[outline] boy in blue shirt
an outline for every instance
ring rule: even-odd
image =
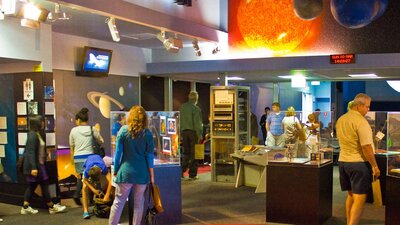
[[[88,212],[88,195],[90,190],[95,196],[99,195],[103,192],[95,187],[97,183],[100,183],[101,176],[105,176],[108,182],[106,192],[104,195],[103,202],[110,202],[111,186],[112,182],[111,181],[111,173],[107,167],[102,157],[98,155],[94,154],[88,157],[83,166],[84,170],[83,175],[83,186],[82,190],[83,210],[84,210],[83,217],[85,219],[89,219],[90,215]]]

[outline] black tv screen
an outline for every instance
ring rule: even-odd
[[[108,76],[110,68],[111,61],[112,55],[112,50],[103,49],[86,46],[84,48],[83,56],[83,60],[82,64],[81,71],[78,72],[77,75],[84,76]]]

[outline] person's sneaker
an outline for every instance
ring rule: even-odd
[[[66,210],[66,206],[61,205],[58,203],[56,204],[55,205],[54,203],[53,208],[49,208],[49,213],[52,214],[60,213],[65,211]]]
[[[88,212],[84,212],[83,215],[83,219],[90,219],[91,216]]]
[[[37,214],[39,211],[35,209],[31,208],[33,207],[28,206],[26,209],[22,207],[20,212],[22,215],[31,214]]]
[[[197,176],[193,177],[189,177],[189,180],[194,181],[194,180],[198,180],[200,178]]]

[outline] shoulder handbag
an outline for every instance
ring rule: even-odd
[[[93,131],[93,127],[91,125],[90,129],[91,129],[92,142],[93,150],[94,154],[101,155],[99,156],[103,157],[105,156],[105,152],[104,148],[100,145],[94,135]]]
[[[296,117],[294,115],[294,131],[293,133],[294,137],[298,138],[301,141],[306,141],[307,137],[305,130],[301,125],[300,123],[300,125],[301,129],[299,129],[297,125],[298,125],[298,121],[296,121]]]
[[[150,196],[152,201],[153,207],[157,213],[161,213],[165,210],[163,208],[161,199],[158,185],[150,183],[150,190],[149,188]]]

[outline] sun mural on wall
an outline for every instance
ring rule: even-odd
[[[282,54],[290,52],[294,49],[303,41],[310,31],[313,21],[303,20],[295,15],[293,8],[292,0],[266,0],[262,1],[252,0],[241,0],[237,12],[237,24],[244,41],[247,47],[255,49],[258,48],[263,48],[276,54]]]
[[[320,52],[331,53],[345,49],[349,50],[352,46],[349,37],[358,32],[351,31],[356,29],[363,28],[370,25],[373,21],[377,21],[384,13],[388,7],[389,0],[278,0],[229,0],[229,43],[231,50],[262,52],[264,54],[272,56],[297,55],[307,55],[313,52]],[[337,39],[339,43],[332,43]],[[359,36],[356,38],[365,38]]]

